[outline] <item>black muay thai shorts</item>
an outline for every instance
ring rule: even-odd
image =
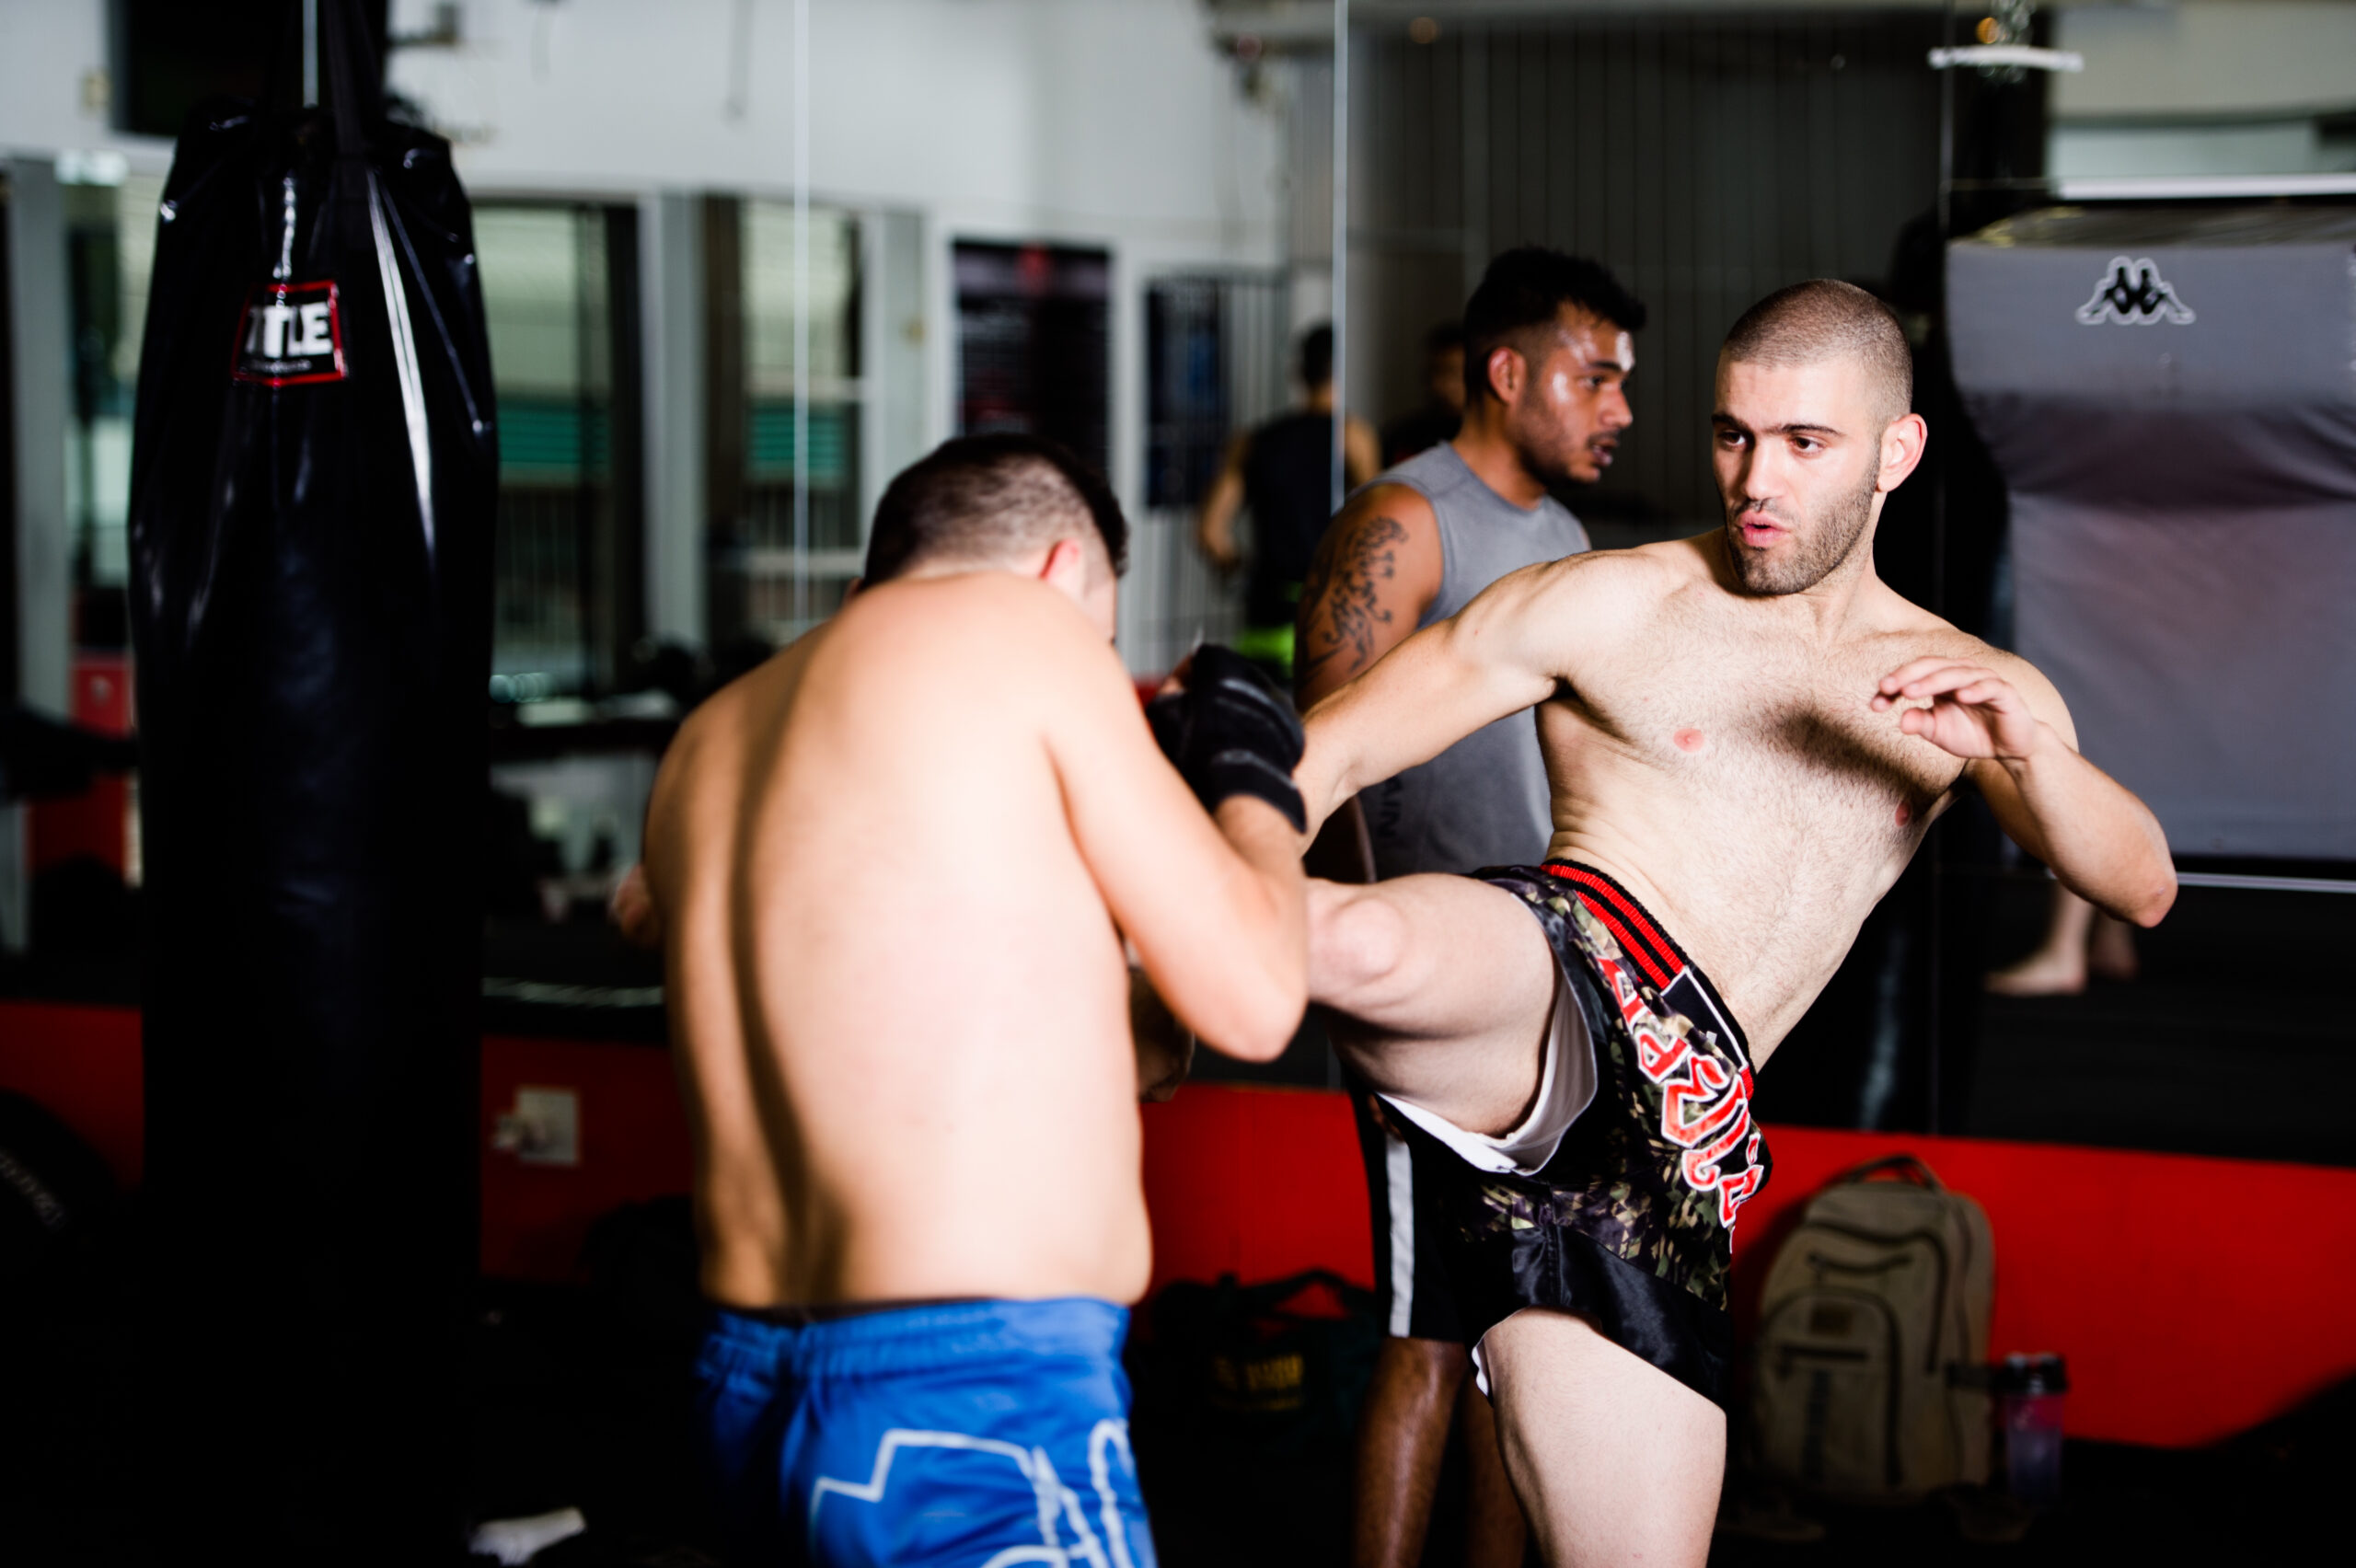
[[[1479,1365],[1478,1341],[1492,1326],[1527,1307],[1577,1313],[1617,1344],[1725,1406],[1733,1349],[1727,1302],[1734,1228],[1741,1205],[1765,1183],[1771,1164],[1763,1135],[1749,1112],[1753,1078],[1745,1037],[1713,985],[1630,894],[1604,872],[1571,862],[1553,861],[1472,873],[1521,898],[1544,932],[1561,976],[1534,1124],[1551,1116],[1561,1126],[1533,1125],[1496,1139],[1467,1134],[1428,1112],[1385,1097],[1384,1123],[1411,1143],[1432,1205],[1456,1312]]]

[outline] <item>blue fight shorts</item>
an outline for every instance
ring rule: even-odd
[[[795,1325],[721,1310],[698,1361],[699,1413],[733,1548],[740,1561],[865,1568],[869,1565],[936,1564],[979,1568],[1045,1562],[1059,1568],[1155,1568],[1155,1557],[1128,1438],[1129,1388],[1119,1360],[1128,1313],[1103,1300],[1077,1297],[1034,1301],[982,1301],[867,1311]]]

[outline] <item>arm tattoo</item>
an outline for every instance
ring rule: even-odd
[[[1380,585],[1396,577],[1396,547],[1408,537],[1406,528],[1394,518],[1378,514],[1357,527],[1333,530],[1323,540],[1309,574],[1302,600],[1302,636],[1298,678],[1304,680],[1346,650],[1350,673],[1365,666],[1372,658],[1377,627],[1392,622],[1393,611],[1382,605]]]

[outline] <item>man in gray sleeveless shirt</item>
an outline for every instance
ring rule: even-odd
[[[1588,548],[1585,529],[1547,487],[1599,479],[1632,418],[1623,390],[1646,311],[1600,264],[1536,247],[1497,256],[1467,306],[1464,325],[1467,403],[1460,434],[1395,466],[1354,494],[1325,533],[1301,596],[1295,682],[1303,709],[1342,686],[1416,629],[1451,616],[1503,575]],[[1377,1276],[1390,1320],[1358,1431],[1352,1568],[1410,1568],[1420,1558],[1452,1410],[1461,1393],[1470,1482],[1467,1568],[1519,1568],[1523,1521],[1505,1475],[1487,1404],[1466,1385],[1468,1335],[1461,1328],[1415,1161],[1429,1158],[1384,1124],[1371,1096],[1357,1094],[1367,1160]],[[1360,797],[1362,830],[1337,814],[1343,836],[1359,832],[1380,878],[1532,862],[1543,857],[1553,829],[1547,779],[1531,713],[1491,724]]]

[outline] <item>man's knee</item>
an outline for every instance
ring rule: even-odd
[[[1310,997],[1312,1001],[1346,1012],[1397,987],[1410,957],[1408,923],[1403,914],[1376,888],[1312,882],[1309,889]]]

